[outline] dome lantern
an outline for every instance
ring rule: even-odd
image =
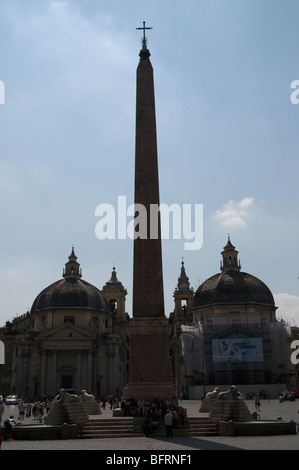
[[[203,282],[198,288],[195,294],[193,304],[193,308],[200,308],[213,305],[254,304],[267,305],[275,308],[274,299],[270,289],[258,278],[250,274],[241,271],[240,263],[238,260],[238,252],[232,244],[229,236],[228,241],[221,254],[223,259],[221,266],[221,273],[216,274]]]
[[[240,261],[238,261],[238,252],[232,244],[230,240],[230,236],[228,236],[228,241],[223,250],[221,254],[222,254],[221,271],[229,271],[231,270],[240,271],[241,268]]]
[[[82,271],[80,267],[80,265],[77,261],[77,257],[74,252],[74,247],[73,245],[71,255],[68,257],[69,261],[65,264],[65,268],[63,271],[63,277],[66,278],[81,278],[82,276]]]

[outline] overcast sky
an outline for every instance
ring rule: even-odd
[[[32,0],[0,0],[0,79],[5,88],[5,104],[0,104],[0,218],[1,222],[0,297],[0,325],[27,311],[41,290],[62,277],[62,271],[74,245],[85,280],[101,288],[109,279],[114,264],[119,278],[128,290],[127,311],[131,314],[133,240],[99,240],[95,234],[97,206],[104,203],[111,204],[117,213],[118,196],[126,196],[127,206],[133,203],[134,172],[136,69],[138,64],[142,33],[135,30],[145,22],[154,29],[146,33],[154,71],[159,163],[160,201],[166,204],[203,204],[203,247],[199,250],[184,250],[185,240],[163,240],[163,265],[166,315],[174,309],[173,296],[183,256],[187,274],[194,289],[207,278],[219,272],[221,253],[229,235],[238,252],[243,271],[260,278],[271,290],[275,299],[278,317],[299,325],[299,266],[298,253],[299,233],[298,198],[299,105],[291,103],[291,82],[299,80],[298,29],[299,0],[153,0],[146,2],[131,0],[72,0],[68,1]]]

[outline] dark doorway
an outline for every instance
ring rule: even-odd
[[[68,389],[69,389],[73,388],[73,377],[70,375],[63,375],[61,379],[61,388]]]

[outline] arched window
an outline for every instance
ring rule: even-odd
[[[110,304],[110,310],[112,313],[116,313],[117,311],[117,300],[115,299],[110,299],[109,306]]]

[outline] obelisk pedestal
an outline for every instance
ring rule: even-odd
[[[124,391],[124,397],[129,398],[142,399],[159,397],[165,399],[171,399],[175,394],[175,390],[171,382],[170,349],[169,343],[170,329],[167,318],[154,319],[151,317],[141,317],[130,320],[129,331],[129,349],[130,353],[129,366],[129,381]]]

